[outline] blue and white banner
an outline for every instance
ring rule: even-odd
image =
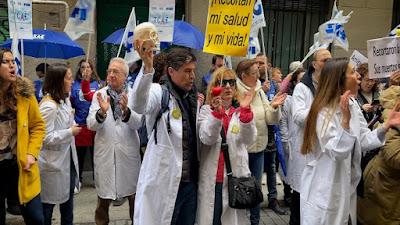
[[[253,17],[251,29],[251,35],[257,37],[259,29],[266,26],[266,23],[264,15],[262,1],[260,0],[256,0],[253,11]]]
[[[32,0],[8,0],[8,9],[9,29],[10,37],[13,38],[17,36],[21,39],[33,39],[32,30]]]
[[[16,69],[16,74],[20,76],[23,76],[22,65],[22,60],[21,55],[18,48],[18,39],[19,41],[17,34],[12,40],[12,44],[11,48],[15,62],[17,68]]]
[[[86,33],[94,33],[94,22],[95,14],[96,0],[78,0],[72,12],[64,29],[64,32],[73,40],[77,39]]]
[[[134,48],[133,43],[134,30],[136,26],[136,21],[135,8],[133,7],[126,26],[124,34],[122,39],[122,43],[125,47],[125,54],[124,58],[127,62],[129,65],[134,62],[140,59],[139,55]]]
[[[158,33],[160,42],[172,42],[173,38],[174,23],[175,13],[175,0],[149,0],[149,17],[148,21],[154,24],[157,28]]]
[[[255,58],[257,55],[257,54],[261,52],[261,49],[259,40],[257,36],[250,36],[249,39],[249,44],[248,53],[246,58],[251,59]]]

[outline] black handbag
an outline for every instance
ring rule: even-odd
[[[221,148],[223,152],[225,164],[228,178],[228,193],[229,205],[231,208],[242,209],[250,209],[255,207],[263,202],[263,196],[260,183],[256,180],[254,176],[246,177],[237,177],[233,176],[230,161],[228,147],[228,143],[227,145],[226,141],[225,133],[222,127],[221,134],[222,139]]]

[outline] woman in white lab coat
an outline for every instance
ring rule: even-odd
[[[41,180],[41,196],[42,200],[45,225],[51,225],[52,221],[52,215],[55,204],[60,204],[61,224],[66,225],[73,225],[73,197],[74,189],[78,183],[78,163],[74,137],[82,130],[74,122],[74,116],[69,97],[73,80],[71,70],[64,64],[53,64],[48,69],[46,77],[43,86],[43,91],[44,95],[39,107],[43,118],[46,124],[46,134],[40,154],[39,161]]]
[[[207,92],[206,105],[203,106],[199,114],[199,137],[201,142],[200,155],[199,181],[198,194],[198,207],[196,219],[198,225],[243,225],[249,223],[245,209],[240,210],[232,208],[228,206],[228,191],[226,169],[226,165],[221,145],[222,140],[221,133],[222,128],[225,133],[233,176],[240,177],[244,177],[252,175],[249,169],[248,160],[247,147],[255,142],[256,134],[256,129],[250,105],[255,94],[254,88],[247,92],[240,101],[240,107],[237,102],[236,75],[234,71],[228,68],[222,67],[215,71],[212,76]],[[222,91],[220,95],[215,96],[211,93],[213,88],[222,84]]]
[[[308,225],[345,225],[349,224],[356,225],[356,188],[361,176],[360,160],[362,151],[368,151],[383,145],[386,131],[393,126],[400,125],[400,112],[391,111],[389,118],[382,128],[371,131],[367,128],[367,124],[357,103],[353,98],[357,93],[360,76],[346,58],[328,60],[322,70],[317,92],[306,121],[303,144],[300,152],[308,157],[307,164],[302,174],[301,201],[301,224]]]

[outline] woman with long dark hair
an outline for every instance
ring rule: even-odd
[[[46,123],[46,134],[42,150],[40,154],[39,161],[41,175],[42,193],[43,212],[45,220],[45,225],[51,225],[53,210],[55,204],[60,204],[61,222],[62,225],[73,225],[73,197],[74,189],[78,183],[78,163],[74,136],[78,135],[81,129],[79,126],[75,125],[73,111],[69,98],[70,93],[73,80],[71,70],[64,64],[57,63],[49,66],[43,87],[44,96],[40,104],[40,110]]]
[[[76,123],[82,128],[80,133],[75,137],[75,142],[77,150],[79,166],[79,186],[81,186],[82,178],[82,174],[84,167],[85,157],[89,152],[91,156],[92,168],[93,166],[93,152],[94,140],[95,132],[91,131],[87,129],[86,120],[89,113],[89,109],[91,104],[91,98],[88,99],[88,92],[93,92],[99,89],[101,84],[101,81],[98,75],[92,62],[82,59],[78,64],[79,68],[76,73],[74,82],[72,85],[71,94],[70,98],[72,107],[75,111],[74,118]],[[80,190],[78,188],[76,191]]]
[[[8,192],[18,193],[21,212],[27,225],[39,225],[43,224],[43,218],[40,194],[40,180],[38,163],[36,163],[45,133],[45,125],[39,110],[37,101],[34,94],[34,87],[32,82],[27,79],[18,77],[16,72],[17,68],[14,58],[11,51],[7,49],[0,49],[0,156],[0,179],[2,184],[0,186],[0,224],[5,224],[5,199]]]
[[[362,151],[372,150],[383,145],[385,140],[385,134],[389,128],[400,125],[400,112],[397,112],[399,107],[389,113],[388,118],[383,127],[370,132],[368,128],[366,122],[358,105],[354,98],[358,92],[360,76],[346,58],[328,60],[321,72],[317,91],[308,116],[306,120],[303,142],[301,153],[307,156],[307,162],[302,175],[301,202],[301,224],[313,225],[330,224],[357,224],[356,209],[356,203],[357,199],[356,188],[361,176],[360,160]]]

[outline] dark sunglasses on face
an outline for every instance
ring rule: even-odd
[[[223,79],[222,81],[222,85],[223,87],[227,86],[228,83],[231,87],[232,87],[236,85],[236,80],[234,79]]]

